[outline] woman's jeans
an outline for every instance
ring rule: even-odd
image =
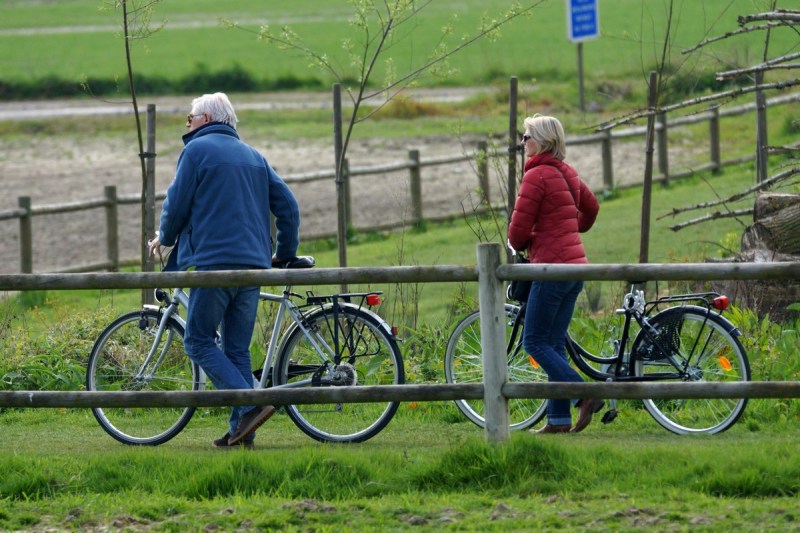
[[[203,369],[217,389],[253,389],[253,375],[249,348],[255,324],[260,288],[256,287],[193,288],[190,292],[184,343],[187,355]],[[231,409],[229,434],[233,434],[241,417],[254,406],[238,406]],[[222,334],[223,344],[222,351],[216,344],[216,334],[218,324]]]
[[[524,348],[548,374],[548,382],[583,382],[582,377],[569,364],[565,346],[567,330],[573,313],[577,298],[583,287],[583,281],[549,281],[545,282],[533,282],[526,309],[523,340]],[[548,423],[554,425],[571,425],[570,399],[552,399],[548,400],[547,413]]]

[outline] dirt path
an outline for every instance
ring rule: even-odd
[[[135,148],[121,139],[110,140],[42,137],[3,138],[0,162],[0,211],[16,208],[18,196],[30,196],[34,205],[101,198],[105,185],[116,185],[120,195],[141,193],[141,180]],[[103,209],[34,217],[34,271],[42,272],[72,265],[103,260],[105,256],[105,222]],[[353,221],[357,228],[409,220],[408,172],[401,171],[378,175],[354,177],[352,182]],[[371,139],[356,141],[349,148],[350,167],[368,166],[405,160],[409,149],[419,149],[423,160],[471,152],[479,139],[432,136],[403,139]],[[469,211],[478,185],[476,172],[469,163],[423,167],[423,213],[430,217],[461,213],[463,207]],[[246,139],[263,153],[283,177],[333,168],[333,150],[329,142],[278,142],[265,139]],[[291,185],[300,202],[303,219],[301,232],[305,237],[335,233],[336,223],[335,185],[332,180]],[[613,153],[615,178],[620,185],[640,180],[644,170],[644,146],[642,140],[632,143],[616,143]],[[595,190],[602,188],[602,166],[600,145],[570,147],[568,159]],[[19,230],[17,220],[0,221],[0,273],[19,272]],[[120,232],[122,257],[137,257],[140,216],[136,206],[122,206]],[[179,139],[159,140],[157,167],[157,191],[164,191],[169,184],[181,146]],[[500,161],[491,169],[492,198],[499,202],[506,196],[503,190],[506,162]],[[0,106],[0,114],[13,112],[7,103]],[[324,105],[323,98],[316,103],[307,98],[304,105]],[[168,103],[161,103],[158,111],[169,109]],[[56,108],[57,104],[48,104],[43,111]],[[297,105],[295,100],[286,100],[285,105]],[[324,168],[313,166],[320,161]],[[17,112],[26,110],[18,105]]]

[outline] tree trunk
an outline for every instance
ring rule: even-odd
[[[742,252],[744,253],[754,250],[768,251],[779,254],[800,254],[800,194],[786,194],[767,193],[757,196],[754,213],[754,224],[745,230],[742,241]]]

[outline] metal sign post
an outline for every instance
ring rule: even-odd
[[[583,62],[583,41],[597,37],[599,34],[599,23],[598,0],[566,0],[567,4],[567,20],[568,38],[573,42],[577,43],[578,69],[579,93],[579,102],[581,111],[585,111],[584,85]]]

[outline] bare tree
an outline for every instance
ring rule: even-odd
[[[692,99],[670,106],[670,110],[688,108],[703,102],[719,101],[726,102],[747,93],[761,93],[767,90],[777,90],[800,85],[800,78],[790,77],[771,83],[764,82],[763,75],[771,71],[779,71],[790,74],[794,71],[800,71],[800,64],[791,62],[800,57],[800,53],[790,53],[769,59],[770,32],[777,28],[788,28],[797,33],[800,28],[800,11],[776,9],[776,0],[772,0],[772,11],[738,17],[738,22],[741,27],[739,31],[729,32],[717,37],[706,39],[683,53],[691,53],[707,45],[754,31],[764,31],[765,36],[761,63],[741,68],[725,70],[717,73],[717,80],[727,80],[748,77],[754,81],[754,85]],[[754,209],[736,210],[727,208],[728,203],[739,200],[753,194],[771,189],[778,185],[786,186],[797,182],[797,177],[800,173],[800,168],[795,157],[784,169],[772,176],[759,181],[756,185],[746,190],[715,201],[698,203],[687,207],[675,208],[664,216],[673,216],[679,213],[713,207],[722,206],[722,210],[717,210],[689,221],[671,226],[676,231],[701,222],[752,214]],[[769,146],[765,144],[756,147],[756,151],[766,154],[777,152],[795,154],[800,150],[800,143],[789,146]],[[765,128],[767,124],[760,124],[758,128]],[[766,22],[766,24],[753,24],[757,22]]]
[[[137,96],[132,57],[132,43],[137,40],[145,39],[162,28],[163,24],[159,25],[155,28],[151,27],[152,16],[156,7],[160,0],[115,0],[103,3],[107,9],[121,10],[122,22],[122,34],[124,45],[128,88],[134,113],[142,178],[141,235],[141,267],[143,271],[152,269],[147,252],[146,241],[151,236],[147,235],[148,223],[148,161],[151,166],[156,154],[146,152]]]
[[[512,20],[528,14],[544,0],[539,0],[525,6],[515,3],[504,13],[495,18],[484,17],[479,27],[471,33],[459,37],[455,36],[453,22],[443,28],[441,38],[425,58],[409,66],[406,72],[398,72],[398,66],[388,54],[391,48],[404,39],[412,38],[415,28],[414,24],[422,12],[433,4],[433,0],[351,0],[353,15],[350,22],[354,30],[354,38],[343,40],[342,47],[348,61],[348,65],[342,65],[323,50],[316,50],[304,41],[302,37],[289,26],[282,26],[278,32],[267,26],[262,26],[258,32],[258,38],[281,49],[299,52],[310,60],[312,66],[330,74],[345,90],[353,109],[345,122],[342,141],[336,140],[336,181],[338,190],[342,181],[342,170],[353,131],[357,124],[368,119],[377,111],[423,75],[446,76],[452,72],[447,60],[481,39],[497,39],[500,27]],[[340,211],[339,224],[340,266],[346,266],[346,256],[342,253],[346,246],[346,228],[342,228],[344,218],[341,213],[345,207],[341,195],[337,206]],[[383,64],[386,76],[377,89],[371,89],[375,84],[372,78],[379,63]],[[222,21],[227,25],[247,31],[252,31],[230,21]],[[374,108],[362,114],[362,107],[374,101]]]

